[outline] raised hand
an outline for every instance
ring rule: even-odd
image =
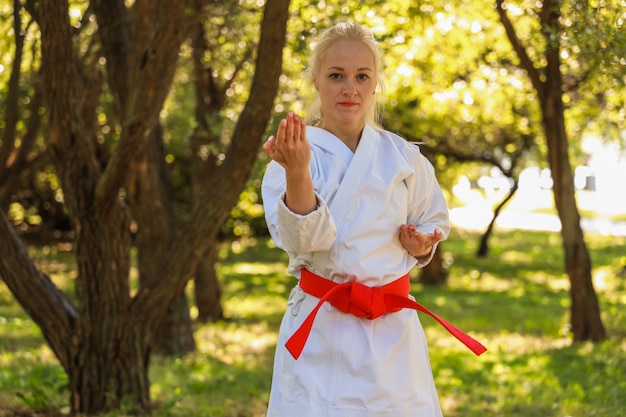
[[[290,111],[286,117],[280,121],[276,136],[270,136],[263,146],[266,153],[288,171],[298,172],[302,172],[309,169],[310,153],[310,147],[306,135],[306,128],[305,121]]]
[[[294,213],[305,215],[316,209],[317,203],[314,191],[309,167],[311,155],[310,145],[306,137],[306,126],[305,121],[290,111],[286,118],[281,120],[275,137],[271,136],[263,146],[266,153],[275,161],[285,168],[286,184],[286,192],[285,203]]]

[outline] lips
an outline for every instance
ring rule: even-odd
[[[349,108],[354,107],[358,105],[358,103],[352,102],[340,102],[339,105],[343,107]]]

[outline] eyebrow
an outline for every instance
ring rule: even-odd
[[[345,68],[337,66],[332,66],[326,69],[329,70],[334,70],[345,71]],[[371,68],[367,67],[363,67],[361,68],[357,68],[357,71],[373,71]]]

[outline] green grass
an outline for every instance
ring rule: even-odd
[[[498,231],[491,240],[491,253],[487,259],[474,258],[479,235],[456,230],[442,248],[446,262],[450,264],[448,286],[427,287],[413,283],[413,293],[422,302],[486,344],[489,351],[477,358],[429,317],[421,316],[429,341],[432,366],[446,417],[502,416],[507,417],[613,417],[622,415],[626,407],[626,252],[626,238],[589,235],[585,238],[592,255],[594,281],[609,339],[599,344],[584,343],[572,344],[568,330],[569,310],[568,280],[563,271],[563,260],[559,234],[544,232]],[[259,240],[256,244],[246,245],[235,244],[225,247],[220,259],[219,271],[223,286],[226,321],[196,326],[197,352],[177,358],[154,358],[151,367],[152,395],[157,407],[154,416],[190,417],[223,416],[251,417],[264,416],[269,390],[273,352],[286,298],[295,281],[286,274],[286,256],[265,240]],[[15,302],[4,285],[0,283],[0,416],[9,415],[8,410],[31,409],[67,412],[67,380],[38,329]],[[67,250],[49,247],[33,249],[33,256],[61,287],[69,288],[74,274]],[[108,417],[126,415],[122,411]]]

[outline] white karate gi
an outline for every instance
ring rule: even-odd
[[[432,233],[437,227],[446,237],[449,231],[448,210],[432,167],[416,146],[389,132],[376,130],[368,125],[364,130],[356,152],[352,153],[339,138],[320,128],[307,127],[307,135],[312,151],[310,168],[319,208],[304,216],[291,212],[284,203],[285,183],[284,169],[274,161],[269,164],[263,180],[262,192],[268,226],[275,244],[289,253],[289,271],[298,279],[301,267],[338,283],[358,281],[370,287],[385,285],[404,275],[413,267],[426,265],[430,258],[421,264],[400,244],[399,225],[413,223],[420,232]],[[276,351],[268,417],[436,417],[442,415],[430,365],[424,331],[414,310],[406,309],[371,320],[343,313],[327,303],[320,309],[301,356],[296,361],[284,346],[286,342],[317,304],[318,299],[296,286],[291,293],[281,327]]]

